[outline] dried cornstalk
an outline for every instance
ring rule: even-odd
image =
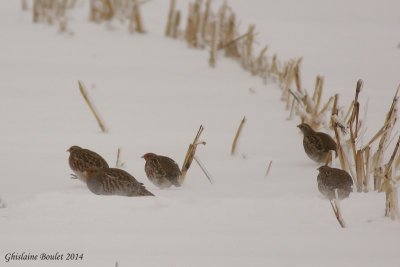
[[[379,138],[382,134],[386,133],[386,132],[389,128],[390,125],[386,123],[371,139],[364,147],[362,150],[364,150],[368,147]]]
[[[399,137],[394,150],[389,161],[386,165],[384,175],[384,182],[381,188],[385,191],[386,195],[386,209],[385,216],[389,216],[392,220],[393,219],[400,217],[399,212],[397,198],[397,190],[395,186],[395,181],[392,176],[393,172],[392,166],[398,150],[399,149],[400,141],[400,135]]]
[[[241,121],[234,138],[231,149],[231,155],[234,155],[236,151],[237,145],[238,140],[242,131],[244,125],[246,121],[246,119],[244,116],[243,119]]]
[[[259,55],[256,60],[256,63],[253,70],[252,69],[252,74],[255,75],[260,74],[262,72],[263,68],[263,63],[265,59],[265,55],[268,49],[268,46],[266,46],[260,51]]]
[[[105,133],[107,132],[107,129],[103,121],[94,107],[89,97],[86,89],[84,85],[81,81],[78,81],[80,91],[85,101],[89,107],[97,122],[102,132]]]
[[[174,16],[175,12],[176,0],[170,0],[170,4],[167,23],[165,34],[167,37],[168,35],[168,37],[172,35],[174,23]]]
[[[202,18],[201,25],[201,34],[203,43],[207,43],[208,40],[207,39],[208,22],[210,14],[210,12],[211,0],[207,0],[205,6],[205,10]],[[213,30],[211,29],[212,34],[213,34]],[[217,22],[212,22],[215,23]],[[211,27],[213,27],[212,25]],[[216,29],[216,26],[215,27]]]
[[[362,191],[362,187],[364,176],[364,164],[363,155],[361,151],[357,151],[356,146],[356,140],[358,135],[358,131],[359,107],[360,105],[358,101],[359,94],[361,90],[363,84],[362,80],[358,80],[356,88],[355,98],[353,104],[352,114],[349,121],[350,135],[350,142],[356,169],[357,183],[357,191],[360,192]],[[353,128],[355,124],[355,129]]]
[[[200,142],[199,144],[199,140],[200,136],[204,129],[205,128],[201,125],[199,129],[193,142],[193,143],[190,144],[185,157],[184,161],[182,165],[181,171],[182,173],[181,178],[181,182],[182,184],[186,176],[186,174],[192,163],[196,151],[197,145],[201,144],[205,144],[204,142]]]
[[[249,33],[248,32],[244,34],[224,44],[221,43],[221,39],[220,38],[220,43],[218,49],[218,50],[225,49],[229,48],[230,46],[234,45],[241,40],[247,38],[247,37]]]
[[[357,150],[356,155],[355,166],[356,164],[356,171],[357,183],[356,188],[357,186],[357,191],[360,192],[362,191],[365,178],[364,163],[364,159],[363,154],[361,150]]]
[[[133,5],[132,14],[131,20],[135,22],[135,28],[136,32],[141,33],[145,33],[141,16],[139,8],[139,6],[136,1],[135,1]]]
[[[334,118],[338,115],[338,111],[337,106],[339,94],[335,94],[334,98],[334,102],[332,110],[331,121],[332,128],[334,129],[336,141],[338,147],[337,151],[338,155],[340,161],[341,169],[346,170],[348,170],[345,162],[344,155],[343,146],[342,148],[340,137],[338,130],[338,125],[335,119]]]
[[[254,63],[253,60],[253,51],[254,35],[255,25],[250,25],[248,29],[246,38],[244,44],[244,51],[242,59],[242,66],[244,69],[252,71]]]
[[[340,205],[340,203],[337,197],[337,189],[335,193],[336,194],[336,198],[331,200],[330,201],[331,206],[334,212],[336,218],[342,228],[346,228],[346,225],[342,216]]]
[[[198,157],[199,156],[194,155],[194,159],[201,169],[211,184],[213,184],[213,180],[210,174]]]
[[[226,13],[228,9],[228,6],[226,0],[224,0],[224,1],[219,11],[219,30],[220,34],[219,39],[220,42],[219,46],[222,47],[226,47],[226,43],[230,41],[229,39],[228,41],[228,31],[229,30],[225,29],[225,21]]]
[[[371,168],[370,163],[370,150],[371,150],[370,146],[369,146],[362,150],[364,154],[365,168],[365,174],[363,186],[364,186],[364,192],[368,192],[369,191],[369,187],[370,171]]]
[[[292,120],[293,118],[294,112],[297,106],[297,102],[295,97],[293,97],[293,98],[290,110],[289,117],[288,116],[287,120]]]
[[[334,97],[330,97],[329,99],[322,109],[319,111],[317,116],[315,117],[318,118],[327,111],[330,105],[334,100]]]
[[[319,113],[319,108],[321,100],[323,89],[324,78],[321,76],[317,76],[316,81],[316,83],[314,93],[312,99],[315,104],[315,106],[312,117],[314,121],[317,117]]]
[[[120,158],[121,150],[122,149],[118,148],[117,153],[117,157],[115,165],[116,168],[120,168],[124,166],[124,164],[125,163],[121,162]]]
[[[295,82],[297,90],[300,92],[302,92],[301,80],[300,71],[300,66],[299,66],[302,60],[302,57],[295,62],[293,71],[294,71]]]
[[[267,177],[269,175],[271,168],[273,160],[272,162],[272,159],[269,163],[265,174],[264,177]]]
[[[277,56],[278,55],[274,54],[272,59],[271,66],[269,72],[274,75],[279,76],[279,72],[280,73],[278,69]]]
[[[197,1],[193,4],[189,4],[189,15],[187,29],[186,34],[187,32],[187,41],[192,47],[197,48],[199,47],[198,35],[200,23],[200,4],[201,4],[199,0],[195,0]]]
[[[227,57],[240,58],[240,55],[237,44],[240,39],[235,38],[236,34],[236,23],[235,14],[231,14],[228,20],[226,32],[224,35],[221,29],[220,32],[220,37],[219,50],[221,47],[225,47],[225,54]],[[222,42],[221,38],[225,38]]]
[[[395,123],[396,123],[397,119],[397,110],[398,94],[400,87],[397,90],[395,95],[393,99],[391,107],[386,117],[386,119],[384,125],[385,131],[382,133],[378,148],[374,156],[374,167],[376,168],[382,166],[383,155],[386,148],[387,148],[387,144],[390,138],[390,135]]]
[[[216,61],[217,43],[217,32],[216,25],[217,27],[216,21],[213,21],[211,24],[211,33],[212,37],[211,42],[210,53],[209,64],[211,67],[215,67]]]
[[[34,0],[33,5],[33,21],[34,23],[39,22],[40,16],[40,12],[41,0]]]
[[[172,32],[172,38],[177,39],[179,35],[179,31],[180,17],[180,13],[181,12],[177,11],[174,16],[174,20]]]

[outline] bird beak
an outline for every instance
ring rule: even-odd
[[[300,128],[300,125],[302,124],[297,125],[298,128]]]
[[[144,158],[144,154],[143,156],[140,157],[143,158]]]
[[[70,149],[67,149],[66,152],[70,152]]]

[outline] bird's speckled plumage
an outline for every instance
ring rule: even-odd
[[[87,185],[89,190],[93,193],[99,195],[116,195],[133,197],[134,196],[155,196],[147,190],[143,184],[139,182],[131,175],[127,172],[123,170],[115,168],[102,169],[98,168],[89,168],[84,174],[87,180]]]
[[[181,186],[181,171],[178,165],[175,161],[168,157],[154,154],[155,153],[148,153],[143,156],[146,162],[145,165],[145,171],[148,178],[153,184],[162,189],[171,187],[173,185],[178,187]]]
[[[69,161],[69,165],[72,170],[81,181],[86,182],[86,179],[82,173],[92,167],[104,169],[109,167],[108,163],[97,153],[87,149],[84,149],[78,146],[72,146],[66,151],[70,152]]]
[[[335,198],[335,191],[337,188],[338,194],[339,199],[347,198],[352,191],[353,181],[350,175],[345,171],[340,169],[334,168],[327,166],[322,166],[317,170],[319,170],[319,174],[317,178],[318,186],[319,191],[326,197],[329,199]]]
[[[322,132],[317,132],[312,129],[307,123],[303,123],[298,126],[304,135],[303,140],[303,146],[305,151],[309,158],[313,160],[318,163],[323,163],[326,161],[329,151],[336,151],[337,146],[335,141],[327,134]]]

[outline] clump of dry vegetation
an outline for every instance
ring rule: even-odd
[[[122,23],[127,23],[129,32],[145,33],[144,23],[141,15],[140,6],[150,0],[145,0],[141,1],[137,0],[91,0],[89,3],[89,20],[96,23],[109,22],[116,20]],[[68,20],[67,11],[74,8],[76,6],[77,0],[33,0],[32,7],[33,21],[34,23],[45,22],[51,25],[56,24],[59,28],[59,32],[68,32]],[[27,0],[21,0],[21,6],[22,10],[29,10],[29,4]]]
[[[114,20],[117,20],[123,23],[128,22],[128,26],[129,32],[145,33],[144,26],[140,10],[140,6],[148,1],[128,0],[90,0],[90,7],[89,20],[96,23],[107,22]]]
[[[203,141],[200,141],[200,137],[204,129],[205,128],[201,125],[193,141],[189,146],[183,163],[182,165],[181,172],[182,174],[180,178],[180,184],[184,184],[183,183],[186,177],[186,175],[194,159],[196,161],[210,182],[211,183],[213,182],[209,173],[202,163],[195,154],[196,152],[197,146],[201,144],[204,145],[207,143]]]
[[[63,33],[68,32],[68,20],[67,11],[75,7],[76,0],[33,0],[32,11],[32,19],[34,23],[38,23],[43,22],[47,23],[50,25],[58,25],[59,32]],[[22,10],[29,10],[29,5],[26,0],[22,0],[21,4]]]

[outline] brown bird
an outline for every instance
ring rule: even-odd
[[[123,170],[115,168],[111,168],[103,169],[95,167],[92,167],[84,172],[84,176],[86,177],[88,189],[93,193],[99,195],[116,195],[133,197],[134,196],[155,196],[147,190],[143,184],[139,182],[131,175],[127,172]]]
[[[341,199],[347,198],[352,191],[353,181],[350,175],[345,171],[340,169],[334,168],[327,166],[322,166],[318,168],[319,172],[317,179],[318,187],[319,191],[326,197],[331,200],[335,198],[335,190],[337,190],[338,198]]]
[[[72,178],[77,178],[82,181],[86,183],[86,179],[82,173],[87,170],[91,167],[103,168],[104,169],[109,167],[106,161],[98,154],[90,150],[82,148],[78,146],[72,146],[66,151],[70,152],[69,163],[70,167],[75,174],[76,175],[72,175]]]
[[[303,140],[303,146],[305,151],[309,158],[313,160],[318,163],[324,163],[326,160],[330,150],[336,151],[337,146],[335,141],[327,134],[322,132],[317,132],[312,129],[307,123],[303,123],[297,126],[302,131],[304,135]]]
[[[147,153],[141,157],[146,160],[145,167],[145,171],[148,178],[153,184],[162,189],[171,187],[173,185],[177,187],[181,187],[181,181],[180,179],[182,174],[180,169],[178,165],[175,161],[168,157],[154,154],[155,153]]]

